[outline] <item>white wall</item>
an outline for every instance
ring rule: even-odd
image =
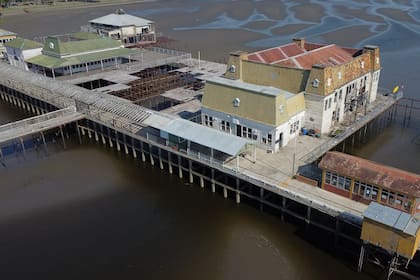
[[[252,137],[248,140],[255,140],[258,146],[268,150],[277,151],[282,147],[286,146],[290,140],[297,136],[305,120],[305,112],[301,112],[292,118],[287,122],[277,127],[266,125],[265,124],[246,119],[236,116],[229,115],[225,113],[220,112],[206,108],[202,108],[202,124],[204,125],[205,115],[212,116],[213,118],[213,128],[223,131],[222,129],[222,121],[226,121],[230,123],[230,130],[224,132],[237,135],[237,124],[243,127],[252,128],[252,135],[256,135],[256,139]],[[290,127],[295,121],[299,121],[299,124],[291,134],[290,132]],[[272,135],[271,145],[263,143],[264,137],[268,142],[268,134]],[[280,142],[280,134],[282,138]]]

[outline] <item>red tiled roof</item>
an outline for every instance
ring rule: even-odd
[[[377,163],[361,158],[338,152],[332,151],[334,152],[327,152],[319,164],[320,168],[326,169],[339,174],[357,179],[364,182],[378,186],[385,187],[385,188],[416,197],[420,197],[420,175]]]
[[[292,43],[285,45],[260,51],[252,53],[248,55],[248,60],[252,61],[265,63],[270,64],[283,59],[300,54],[305,52],[305,50],[301,48],[296,44],[295,43]]]
[[[293,68],[307,69],[311,69],[314,64],[318,64],[330,67],[350,62],[353,58],[350,53],[335,45],[328,45],[293,57],[285,60],[280,61],[274,64],[290,67],[291,64]],[[293,60],[291,62],[286,60]]]
[[[350,62],[353,58],[353,55],[357,53],[358,49],[337,47],[336,45],[328,45],[308,43],[305,42],[303,49],[297,43],[292,43],[281,46],[259,51],[249,54],[248,59],[250,61],[259,62],[269,64],[274,64],[287,67],[303,69],[311,69],[314,64],[325,65],[323,66],[329,67]]]

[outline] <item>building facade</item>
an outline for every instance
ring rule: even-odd
[[[239,80],[234,80],[223,77],[215,77],[206,81],[205,89],[205,93],[202,100],[202,124],[249,140],[270,151],[277,151],[288,143],[289,140],[297,136],[304,120],[305,110],[303,93],[297,94],[293,94],[277,88],[246,83]]]
[[[108,37],[116,40],[120,40],[124,46],[132,46],[145,44],[156,43],[156,35],[154,22],[147,19],[126,14],[122,9],[118,9],[115,13],[94,19],[89,21],[89,26],[82,26],[82,31],[85,31],[98,34],[101,36]]]
[[[0,29],[0,58],[4,58],[6,53],[6,49],[4,46],[4,44],[12,40],[16,39],[16,34],[12,32],[2,29]]]
[[[322,170],[322,178],[321,187],[326,190],[330,191],[353,200],[368,204],[373,201],[399,210],[413,214],[420,212],[420,175],[398,169],[373,162],[365,159],[338,152],[327,152],[319,164],[319,166]]]
[[[333,44],[325,45],[308,43],[303,39],[295,39],[292,43],[252,53],[236,52],[231,54],[228,61],[228,70],[225,76],[231,79],[240,80],[247,83],[278,88],[294,94],[298,94],[304,92],[306,109],[304,125],[309,129],[316,129],[323,133],[327,133],[334,129],[335,125],[343,122],[346,117],[354,117],[356,111],[376,99],[379,78],[381,69],[379,52],[379,48],[375,46],[366,46],[362,49],[343,48]]]
[[[43,45],[40,43],[30,40],[18,37],[17,38],[8,42],[4,44],[6,51],[6,56],[9,63],[14,66],[24,69],[28,71],[29,69],[27,62],[27,60],[32,58],[41,54],[42,49]]]

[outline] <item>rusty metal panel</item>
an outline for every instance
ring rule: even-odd
[[[406,194],[412,197],[420,197],[420,175],[377,163],[372,161],[361,158],[338,152],[332,151],[334,152],[327,152],[319,164],[319,167],[346,176],[354,178],[357,180]]]

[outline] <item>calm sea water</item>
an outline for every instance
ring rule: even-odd
[[[379,275],[375,270],[360,274],[354,272],[354,261],[337,257],[333,250],[325,250],[326,243],[316,246],[300,235],[296,227],[245,204],[236,205],[231,201],[186,183],[158,168],[150,167],[100,145],[86,141],[82,146],[71,142],[69,149],[48,153],[33,153],[26,160],[15,156],[6,167],[0,167],[0,276],[5,279],[198,279],[351,279],[373,279]],[[206,59],[223,60],[229,51],[239,49],[250,50],[284,42],[297,35],[320,42],[327,41],[328,33],[340,28],[363,25],[372,30],[371,38],[354,44],[374,43],[381,46],[383,68],[381,82],[385,88],[404,82],[406,95],[419,98],[416,88],[418,50],[419,14],[414,1],[403,4],[375,4],[365,1],[345,1],[361,12],[363,19],[336,10],[341,1],[311,1],[312,18],[304,19],[306,6],[295,6],[292,1],[203,1],[169,1],[123,6],[127,11],[156,20],[159,31],[173,38],[181,38],[172,45],[194,51],[201,50]],[[353,151],[361,156],[420,173],[420,148],[415,139],[420,135],[418,115],[413,118],[409,128],[402,129],[397,123],[363,147]],[[0,27],[14,31],[28,37],[74,31],[84,22],[112,11],[117,7],[100,8],[31,14],[1,19]],[[27,117],[25,113],[0,102],[0,124]],[[286,24],[305,25],[298,33],[278,36],[275,32]],[[348,40],[345,32],[355,32],[344,28],[333,36],[338,41]],[[411,13],[412,19],[396,19],[406,14]]]

